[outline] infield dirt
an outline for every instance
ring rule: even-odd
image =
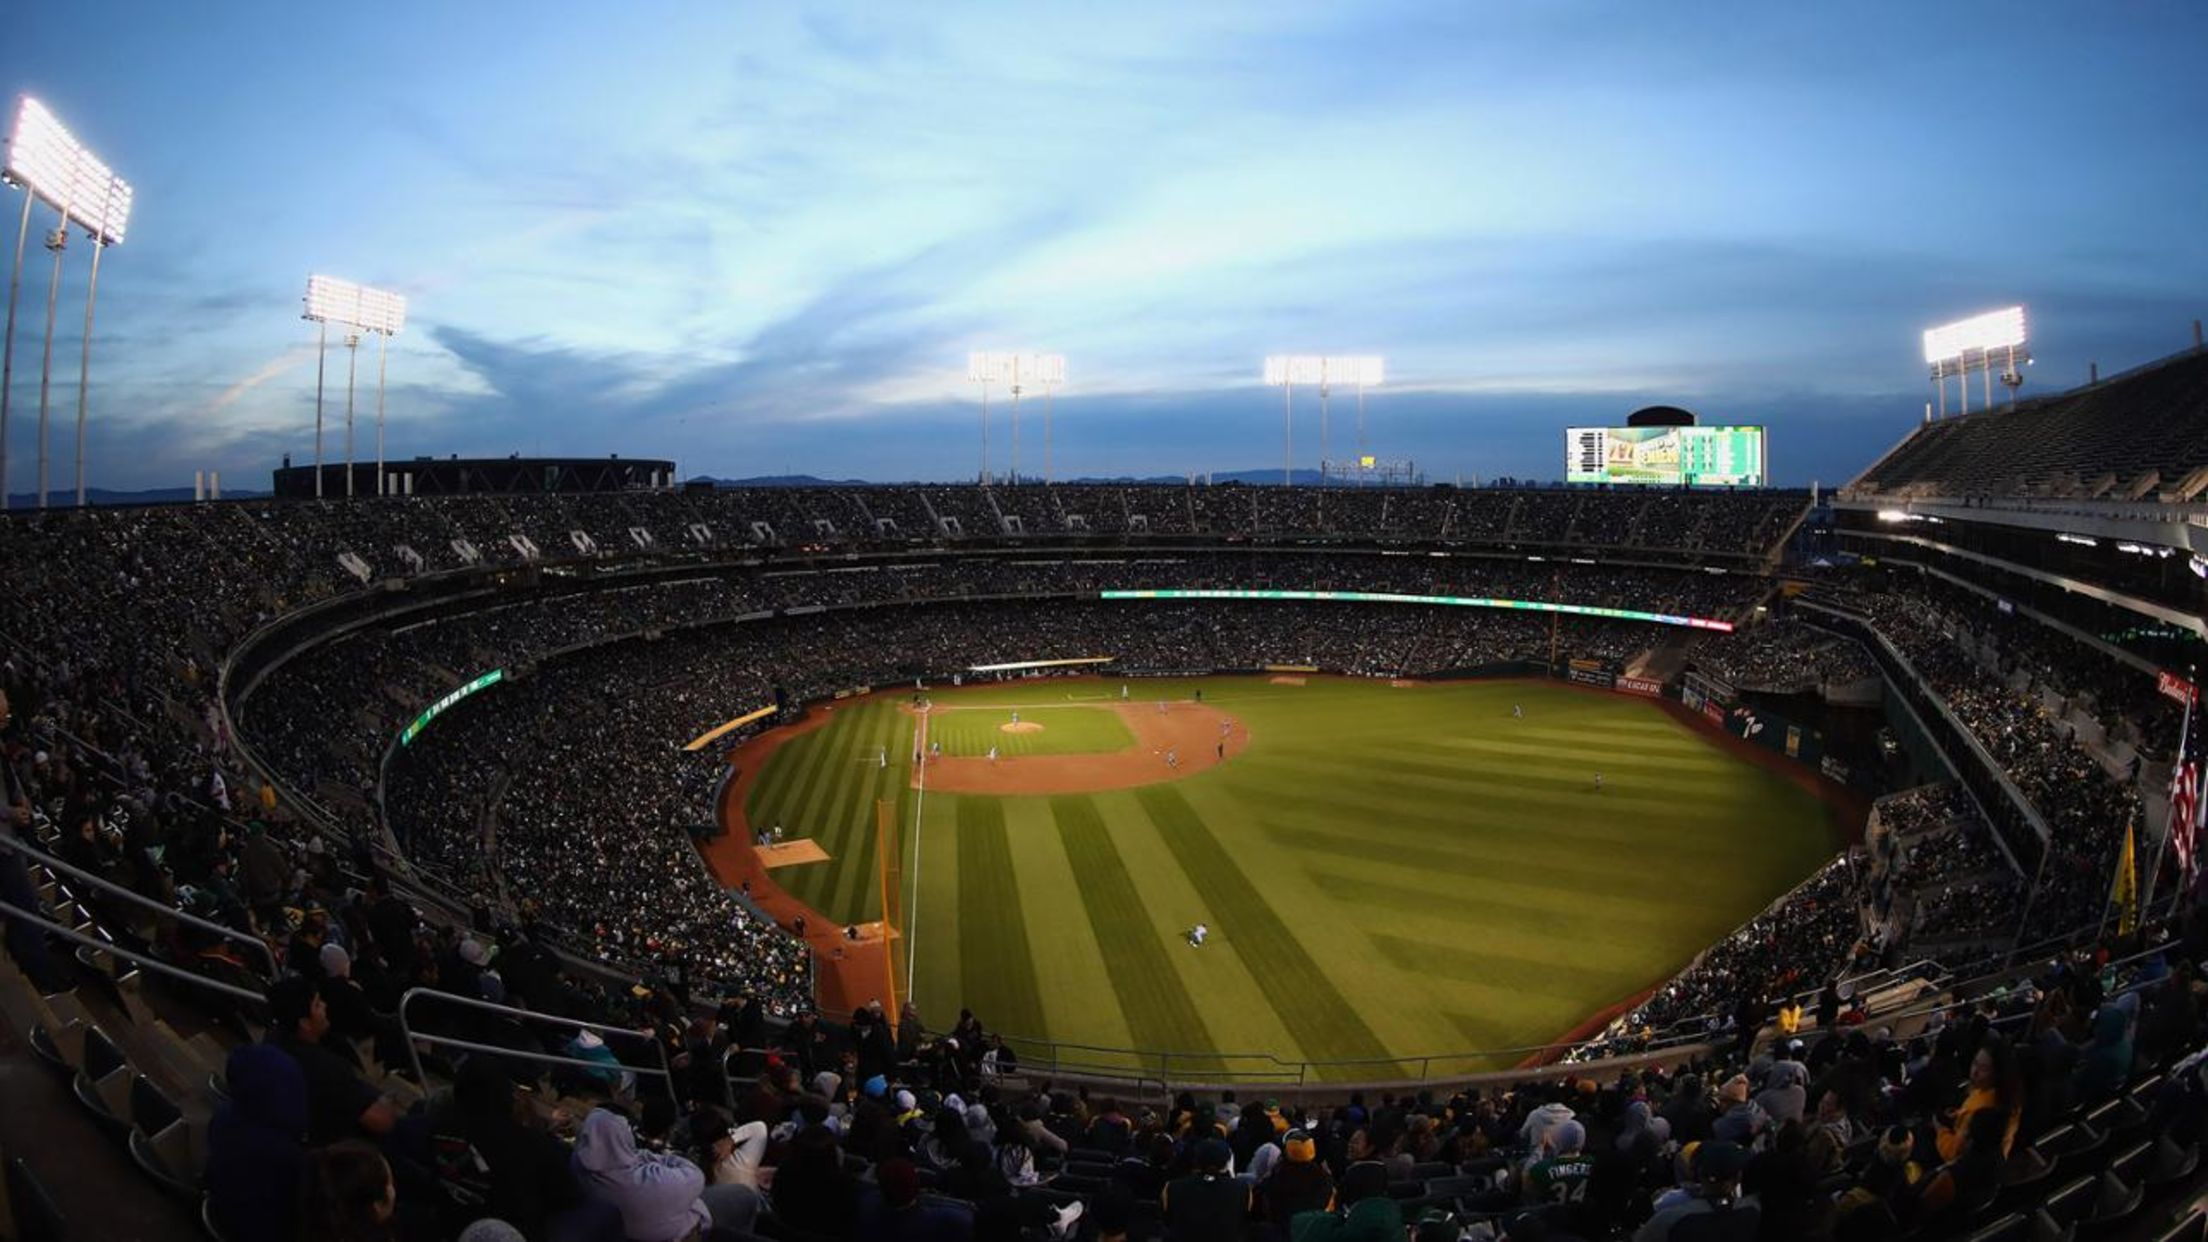
[[[931,756],[915,774],[912,785],[937,792],[1000,795],[1038,795],[1128,789],[1195,776],[1239,755],[1248,746],[1248,728],[1218,709],[1200,703],[1174,702],[1161,713],[1152,703],[1099,704],[1088,709],[1116,713],[1136,740],[1134,746],[1104,753],[1027,755],[992,759],[981,756]],[[920,749],[926,751],[927,712],[905,711],[920,718]],[[1000,726],[1008,731],[1031,726],[1027,724]]]

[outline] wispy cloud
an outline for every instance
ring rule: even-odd
[[[406,290],[415,320],[391,351],[392,450],[672,453],[724,474],[754,460],[821,474],[971,472],[979,417],[961,367],[971,348],[1057,349],[1070,355],[1062,452],[1133,473],[1261,463],[1278,425],[1257,362],[1275,350],[1383,351],[1396,447],[1447,474],[1547,471],[1560,420],[1617,416],[1645,397],[1768,420],[1782,477],[1839,477],[1918,407],[1914,331],[1923,323],[2014,299],[2032,304],[2044,388],[2180,346],[2208,274],[2208,240],[2185,212],[2208,195],[2208,164],[2183,158],[2208,90],[2189,53],[2208,39],[2208,10],[2172,9],[2133,23],[2042,5],[2026,20],[1976,4],[1934,9],[1885,0],[1832,10],[1666,10],[1585,0],[1530,6],[1137,0],[1118,6],[707,4],[675,0],[625,24],[538,19],[398,0],[365,24],[335,12],[172,11],[92,0],[11,21],[4,57],[141,189],[132,240],[103,267],[95,400],[96,478],[124,485],[174,481],[207,464],[240,479],[310,446],[314,368],[296,291],[312,270]],[[1981,156],[1956,134],[2030,134],[2023,156]]]

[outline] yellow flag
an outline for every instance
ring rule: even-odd
[[[2117,907],[2119,936],[2128,936],[2137,929],[2139,899],[2133,825],[2128,821],[2114,880],[2112,899]]]

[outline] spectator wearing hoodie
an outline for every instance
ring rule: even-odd
[[[703,1172],[679,1155],[640,1152],[630,1121],[615,1110],[600,1106],[585,1117],[572,1156],[572,1169],[590,1197],[611,1204],[618,1210],[628,1242],[679,1242],[711,1228],[714,1220],[702,1197],[706,1185]]]
[[[1538,1152],[1542,1149],[1544,1137],[1549,1129],[1573,1119],[1575,1114],[1571,1106],[1559,1101],[1551,1101],[1531,1110],[1519,1133],[1519,1144],[1529,1151]]]
[[[480,1199],[483,1213],[509,1222],[528,1236],[562,1240],[609,1240],[623,1236],[618,1210],[603,1201],[587,1201],[571,1164],[568,1145],[529,1122],[512,1078],[496,1057],[477,1055],[466,1061],[455,1083],[451,1105],[433,1120],[431,1144],[440,1180]]]
[[[1661,1117],[1669,1123],[1672,1138],[1681,1143],[1700,1142],[1710,1138],[1714,1116],[1697,1075],[1685,1074],[1679,1078],[1668,1101],[1660,1111]]]
[[[208,1161],[204,1175],[210,1218],[229,1242],[292,1242],[298,1236],[298,1206],[307,1158],[308,1103],[305,1076],[297,1062],[270,1044],[254,1044],[233,1049],[224,1069],[231,1098],[217,1110],[208,1128]]]
[[[2122,1089],[2129,1079],[2134,1055],[2132,1019],[2137,1002],[2137,993],[2129,993],[2104,1004],[2094,1014],[2090,1041],[2082,1053],[2071,1079],[2072,1102],[2088,1107],[2103,1102]]]
[[[619,1059],[595,1031],[585,1028],[579,1030],[566,1046],[565,1053],[568,1057],[597,1063],[601,1068],[582,1072],[616,1095],[626,1097],[634,1093],[636,1082],[635,1074],[623,1067]]]
[[[1807,1104],[1806,1086],[1808,1079],[1806,1066],[1794,1060],[1778,1060],[1772,1066],[1767,1085],[1753,1097],[1755,1105],[1763,1111],[1774,1126],[1803,1119]]]
[[[1721,1112],[1712,1125],[1712,1139],[1734,1144],[1744,1148],[1751,1146],[1768,1126],[1768,1116],[1749,1097],[1749,1083],[1745,1076],[1736,1075],[1721,1087],[1719,1097]]]

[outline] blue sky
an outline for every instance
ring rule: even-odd
[[[2208,167],[2196,129],[2208,100],[2208,7],[2195,3],[1681,4],[1599,3],[631,4],[15,5],[0,22],[0,89],[34,93],[138,188],[130,238],[103,263],[93,391],[92,482],[113,487],[174,486],[211,467],[234,486],[262,486],[281,453],[311,456],[315,353],[299,290],[316,270],[399,289],[413,305],[390,359],[389,454],[607,453],[677,457],[684,472],[958,479],[978,468],[978,395],[963,373],[972,348],[1063,351],[1071,376],[1054,409],[1059,474],[1170,473],[1270,466],[1281,460],[1280,394],[1256,383],[1267,352],[1382,352],[1390,376],[1367,402],[1372,448],[1442,476],[1555,475],[1566,423],[1615,421],[1644,403],[1682,403],[1714,422],[1765,422],[1779,481],[1844,480],[1907,430],[1928,396],[1916,335],[1924,325],[2017,301],[2030,305],[2039,360],[2026,391],[2050,391],[2181,348],[2208,305]],[[30,486],[46,264],[34,241],[19,318],[10,486]],[[55,478],[67,477],[85,254],[70,254],[56,352]],[[1317,462],[1317,400],[1297,394],[1299,465]],[[341,452],[344,355],[332,348],[332,453]],[[1021,464],[1042,464],[1030,406]],[[1332,447],[1349,444],[1338,401]]]

